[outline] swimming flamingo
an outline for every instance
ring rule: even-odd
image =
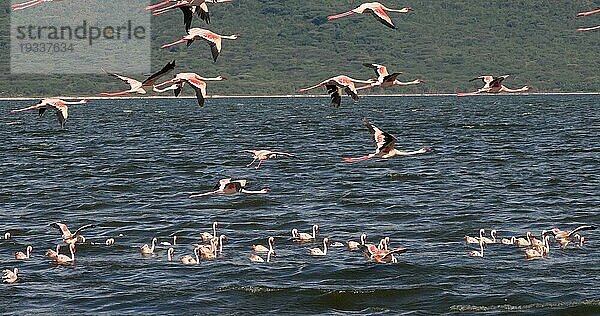
[[[218,222],[216,221],[214,221],[212,225],[212,234],[208,232],[202,232],[200,235],[201,238],[203,242],[207,242],[211,240],[218,235],[216,233],[216,229],[218,226]]]
[[[497,230],[493,229],[492,231],[491,229],[490,236],[492,237],[491,239],[484,236],[481,237],[481,238],[487,246],[487,244],[492,244],[497,243]]]
[[[537,247],[524,249],[523,251],[525,255],[528,260],[544,258],[542,257],[546,256],[549,252],[549,240],[550,236],[545,236],[543,240],[543,245]]]
[[[297,229],[292,229],[291,233],[293,238],[297,239],[294,241],[298,241],[303,242],[316,240],[316,235],[319,230],[319,226],[315,224],[315,225],[312,226],[312,235],[307,233],[301,232],[303,233],[299,233]]]
[[[2,270],[3,274],[2,279],[3,277],[3,283],[10,284],[14,283],[17,281],[19,272],[18,268],[14,268],[12,271],[8,269]]]
[[[206,78],[199,75],[195,73],[179,73],[172,79],[164,82],[155,86],[154,89],[155,92],[163,92],[169,90],[175,90],[175,95],[178,96],[181,90],[185,83],[189,84],[195,91],[197,99],[198,105],[203,108],[204,104],[204,100],[206,96],[206,81],[221,81],[227,79],[221,76],[210,78]],[[172,84],[171,86],[165,89],[161,90],[159,89],[162,85]]]
[[[414,85],[426,82],[418,78],[409,82],[402,82],[396,79],[401,72],[389,74],[386,66],[378,64],[370,63],[365,63],[364,66],[374,69],[377,76],[377,81],[369,85],[367,85],[356,88],[356,90],[378,87],[387,87],[396,85],[401,86]]]
[[[111,93],[107,92],[100,93],[100,95],[105,96],[116,96],[129,94],[134,93],[142,94],[146,94],[146,92],[144,88],[143,87],[143,83],[137,80],[128,77],[122,76],[116,73],[109,73],[105,71],[107,74],[115,77],[122,80],[130,85],[130,89],[124,91]]]
[[[252,245],[252,247],[251,247],[254,252],[274,252],[273,246],[274,244],[274,237],[269,237],[267,241],[268,241],[268,248],[262,245]]]
[[[471,257],[484,257],[484,244],[485,244],[483,240],[481,239],[479,240],[480,250],[481,251],[474,251],[476,250],[470,251],[468,255]]]
[[[151,246],[148,246],[148,244],[144,244],[144,245],[140,247],[140,252],[141,250],[142,255],[152,255],[154,252],[156,246],[157,240],[157,238],[153,238],[151,244]]]
[[[48,257],[55,259],[58,255],[59,253],[60,245],[57,245],[56,248],[56,250],[50,249],[48,249],[45,255]]]
[[[167,254],[167,261],[171,262],[173,260],[174,248],[170,247],[169,249],[168,247]]]
[[[173,239],[172,243],[167,241],[160,242],[160,245],[167,246],[176,245],[177,236],[175,235],[173,235]]]
[[[56,253],[57,253],[56,257],[54,257],[56,265],[57,264],[61,264],[59,265],[66,264],[72,264],[76,261],[74,256],[75,252],[75,244],[73,243],[69,245],[69,249],[71,254],[71,257],[61,254],[60,253],[60,245],[57,245],[57,249]]]
[[[373,134],[377,146],[375,153],[369,154],[370,155],[354,158],[343,158],[343,161],[348,162],[356,162],[374,158],[388,159],[397,156],[407,156],[427,153],[431,151],[431,147],[424,147],[416,151],[401,151],[394,148],[396,142],[396,138],[390,134],[378,128],[370,123],[365,119],[363,121],[371,134]]]
[[[249,258],[250,261],[257,263],[261,263],[265,262],[269,263],[272,255],[274,255],[274,252],[272,251],[268,251],[266,260],[256,254],[253,253]]]
[[[360,237],[360,243],[355,241],[348,241],[347,244],[348,248],[350,251],[354,251],[359,250],[359,246],[361,245],[365,245],[366,241],[367,235],[363,233]]]
[[[69,244],[74,244],[77,242],[82,242],[84,241],[83,236],[80,235],[80,232],[88,228],[91,228],[96,226],[93,224],[87,224],[80,227],[73,233],[72,233],[66,225],[60,222],[55,222],[48,225],[59,229],[61,232],[64,243]]]
[[[259,161],[257,166],[254,168],[258,169],[260,166],[263,160],[274,158],[278,156],[283,156],[294,157],[294,155],[288,153],[276,151],[266,150],[243,150],[240,152],[245,152],[252,153],[253,155],[253,159],[250,163],[246,165],[246,167],[250,167],[257,159]]]
[[[194,253],[195,257],[193,257],[190,255],[186,255],[181,257],[180,259],[182,263],[188,265],[195,264],[199,264],[200,262],[199,256],[198,251],[199,253],[199,248],[194,248]]]
[[[354,101],[358,101],[359,97],[354,83],[361,83],[370,84],[376,81],[371,79],[367,80],[359,80],[343,75],[339,75],[334,77],[327,79],[316,85],[310,87],[304,88],[297,90],[297,92],[303,92],[323,86],[325,86],[327,92],[330,96],[332,101],[331,105],[337,108],[341,105],[341,96],[345,93],[350,96],[351,96]]]
[[[271,188],[264,188],[260,190],[256,191],[246,190],[245,188],[247,184],[248,180],[232,180],[230,177],[225,179],[221,179],[218,184],[214,187],[214,191],[207,192],[199,194],[190,195],[190,198],[195,198],[208,195],[217,194],[233,194],[237,193],[256,194],[262,194],[266,193],[271,192]]]
[[[494,77],[489,75],[485,75],[470,80],[468,81],[472,81],[481,79],[484,83],[483,87],[474,92],[464,93],[458,93],[457,96],[467,96],[474,95],[482,93],[497,93],[504,92],[508,93],[523,92],[527,91],[531,88],[528,86],[524,86],[521,88],[515,89],[511,89],[503,85],[502,86],[502,81],[509,77],[509,75],[505,75],[497,77]]]
[[[472,237],[465,235],[464,239],[467,244],[479,244],[481,239],[482,239],[485,232],[485,230],[484,229],[480,229],[479,232],[479,237]]]
[[[385,11],[391,12],[406,13],[414,9],[407,7],[400,9],[391,9],[386,7],[382,4],[378,2],[368,2],[362,4],[356,8],[350,11],[343,13],[335,15],[328,16],[328,20],[332,20],[347,16],[354,14],[370,13],[380,22],[389,28],[396,29],[391,19]]]
[[[16,260],[20,260],[29,259],[32,251],[32,247],[30,244],[26,249],[26,253],[19,251],[15,253],[15,258]]]
[[[227,39],[234,40],[239,38],[240,34],[235,34],[227,36],[217,34],[208,30],[199,28],[192,28],[188,30],[188,34],[181,39],[172,43],[165,44],[160,47],[165,48],[173,46],[182,43],[187,42],[188,48],[194,40],[203,39],[208,42],[209,46],[211,47],[211,51],[214,62],[216,62],[221,50],[222,43],[222,39]]]
[[[317,256],[323,256],[327,255],[329,239],[327,237],[323,239],[323,250],[322,250],[319,248],[312,248],[308,249],[310,255]]]
[[[201,257],[207,260],[212,260],[216,258],[218,249],[219,238],[215,237],[210,241],[210,245],[197,245],[197,247],[200,251],[201,255]]]
[[[39,104],[25,108],[13,110],[9,113],[14,113],[36,109],[38,109],[39,117],[41,117],[49,107],[53,107],[56,111],[56,114],[60,124],[61,124],[61,128],[64,128],[66,121],[68,117],[68,106],[71,105],[84,104],[89,101],[86,99],[74,102],[68,102],[60,99],[54,98],[43,98]]]
[[[521,238],[512,237],[514,238],[513,243],[515,245],[518,247],[526,247],[531,246],[531,241],[532,233],[527,231],[526,238],[520,237]]]

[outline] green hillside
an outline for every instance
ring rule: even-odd
[[[549,0],[531,1],[413,0],[406,2],[382,1],[389,7],[411,6],[415,11],[405,14],[391,14],[398,30],[388,29],[369,15],[356,15],[329,22],[325,16],[346,11],[358,5],[360,1],[300,0],[235,0],[225,4],[210,4],[211,24],[207,26],[196,18],[192,27],[204,27],[222,35],[240,33],[241,37],[234,41],[224,40],[222,52],[217,63],[212,62],[208,46],[200,40],[188,48],[183,45],[161,50],[159,45],[179,39],[184,34],[181,13],[176,11],[154,17],[152,21],[152,49],[153,71],[172,59],[177,59],[178,71],[193,71],[205,76],[224,75],[230,80],[208,85],[209,94],[247,95],[266,94],[293,94],[296,89],[314,84],[333,75],[344,74],[357,78],[373,77],[372,70],[362,66],[363,62],[385,63],[391,71],[401,71],[400,80],[424,79],[427,83],[419,86],[372,91],[378,93],[441,93],[473,90],[480,83],[470,83],[468,79],[485,74],[512,74],[505,84],[510,87],[529,85],[539,92],[553,92],[600,91],[600,30],[577,34],[576,27],[600,25],[600,15],[576,18],[578,12],[600,7],[599,1],[567,1]],[[5,0],[0,6],[0,42],[1,65],[0,96],[93,95],[105,91],[122,89],[123,85],[112,78],[98,75],[70,76],[9,75],[9,4]],[[67,5],[66,1],[43,5]],[[125,74],[141,78],[142,74]]]

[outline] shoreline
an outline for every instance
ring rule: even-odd
[[[173,96],[122,96],[116,97],[94,96],[89,97],[69,96],[54,96],[51,98],[68,99],[87,99],[91,100],[146,99],[196,99],[196,96],[181,96],[177,97]],[[323,94],[312,94],[300,95],[295,94],[291,95],[256,95],[252,96],[248,95],[216,95],[206,96],[206,99],[225,99],[229,98],[233,99],[256,98],[329,98],[329,95]],[[533,93],[495,94],[485,94],[471,95],[466,97],[478,97],[482,96],[486,97],[499,96],[526,96],[549,95],[600,95],[600,92],[531,92]],[[452,96],[457,97],[457,93],[425,93],[421,94],[366,94],[360,96],[362,97],[445,97]],[[0,101],[15,101],[38,100],[45,97],[0,97]],[[460,97],[464,98],[465,96]]]

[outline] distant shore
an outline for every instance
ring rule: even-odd
[[[81,99],[83,98],[93,100],[129,99],[195,99],[195,96],[181,96],[177,97],[173,96],[158,96],[123,96],[115,97],[93,96],[52,96],[52,98],[71,99]],[[307,94],[305,95],[255,95],[251,96],[247,95],[213,95],[205,97],[208,99],[245,98],[328,98],[330,95],[320,94]],[[510,96],[548,95],[600,95],[600,92],[534,92],[530,93],[516,93],[510,94],[506,93],[502,94],[482,94],[470,96],[471,97]],[[452,96],[457,96],[457,93],[424,93],[422,94],[361,94],[361,97],[429,97]],[[0,101],[38,100],[45,97],[0,97]]]

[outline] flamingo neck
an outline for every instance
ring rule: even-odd
[[[348,16],[353,14],[356,13],[358,13],[353,10],[346,12],[335,15],[328,16],[327,18],[328,20],[332,20]]]
[[[323,243],[324,247],[323,254],[326,255],[328,250],[327,244],[325,240],[324,241]]]

